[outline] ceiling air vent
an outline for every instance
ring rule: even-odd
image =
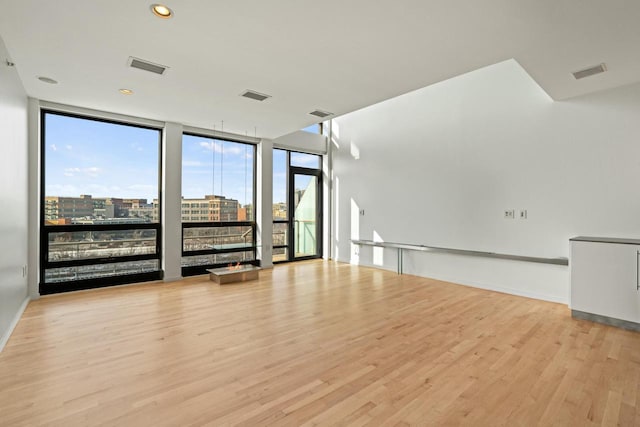
[[[268,95],[251,90],[245,90],[247,91],[243,92],[240,96],[254,100],[260,101],[264,101],[272,96]]]
[[[324,118],[333,115],[333,113],[328,112],[320,110],[315,110],[311,112],[308,114],[316,116],[320,118]]]
[[[577,71],[572,73],[576,80],[577,79],[581,79],[587,77],[607,71],[607,66],[603,63],[600,64],[583,70]]]
[[[162,75],[166,72],[169,67],[153,63],[148,61],[133,57],[129,57],[129,61],[128,63],[130,67],[150,72],[157,74]]]

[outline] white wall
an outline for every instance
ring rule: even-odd
[[[562,102],[553,102],[515,61],[509,60],[369,107],[336,119],[333,124],[334,208],[335,224],[334,257],[343,261],[396,269],[396,250],[364,247],[357,250],[349,241],[354,237],[542,257],[569,257],[569,238],[578,235],[640,237],[640,85],[623,87]],[[568,301],[568,267],[455,255],[411,252],[405,255],[405,272],[556,301]],[[527,209],[527,220],[502,218],[505,209]]]
[[[0,210],[1,214],[0,229],[0,349],[1,351],[27,302],[27,243],[28,239],[27,222],[28,211],[27,204],[27,98],[15,67],[10,67],[5,64],[9,54],[0,38],[0,144],[2,151],[0,158]]]

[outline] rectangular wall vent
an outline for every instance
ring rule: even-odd
[[[607,71],[607,66],[603,63],[600,64],[583,70],[577,71],[572,73],[576,80],[577,79],[581,79],[587,77]]]
[[[251,90],[247,90],[240,95],[243,97],[245,97],[250,99],[259,101],[263,101],[271,97],[272,96],[268,95]]]
[[[163,75],[169,67],[157,64],[144,60],[138,58],[130,57],[129,60],[129,65],[130,67],[154,73],[159,75]]]
[[[328,112],[320,110],[315,110],[311,112],[308,114],[313,115],[322,118],[324,118],[333,115],[333,113]]]

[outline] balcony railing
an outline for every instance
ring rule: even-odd
[[[223,267],[232,264],[257,264],[256,255],[257,250],[255,241],[256,231],[256,223],[252,221],[234,221],[230,222],[182,222],[182,276],[205,274],[207,269]]]
[[[89,224],[55,225],[41,227],[41,293],[46,294],[118,284],[162,279],[162,274],[160,262],[161,246],[161,231],[159,223],[133,223],[131,224]]]

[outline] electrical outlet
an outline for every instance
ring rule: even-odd
[[[504,218],[507,219],[514,219],[515,217],[515,210],[511,209],[512,210],[505,210],[504,213]]]
[[[521,209],[519,212],[519,218],[522,219],[527,219],[527,210],[525,209]]]
[[[365,215],[365,213],[364,209],[360,209],[359,212],[360,215],[363,216]]]

